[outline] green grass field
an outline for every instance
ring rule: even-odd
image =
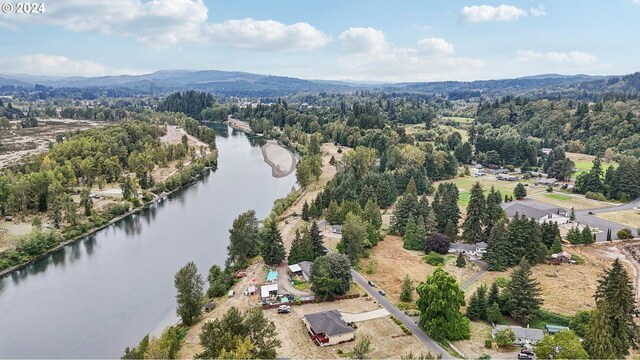
[[[482,185],[484,194],[486,195],[492,186],[501,192],[502,197],[507,194],[511,195],[513,194],[513,190],[518,183],[518,181],[510,182],[506,181],[490,180],[480,177],[479,178],[469,176],[465,177],[459,177],[451,180],[439,181],[442,182],[453,182],[458,186],[459,192],[459,199],[458,204],[462,210],[465,209],[468,204],[470,197],[470,191],[473,185],[478,181]],[[542,187],[536,188],[527,187],[528,194],[538,193],[544,191]],[[523,180],[519,182],[532,184],[532,181]],[[434,184],[437,188],[438,181]]]
[[[588,172],[591,168],[593,164],[592,161],[580,160],[574,162],[577,171],[574,173],[574,177],[576,177],[583,172]],[[606,163],[602,162],[602,166],[603,172],[605,171],[611,166],[617,167],[617,163],[613,162],[609,163]]]
[[[550,194],[545,194],[545,197],[551,198],[553,199],[565,201],[567,200],[571,200],[572,198],[572,197],[567,195],[555,193],[548,193]]]

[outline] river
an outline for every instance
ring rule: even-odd
[[[0,358],[120,358],[125,347],[135,345],[147,332],[158,333],[166,326],[176,322],[173,277],[177,270],[189,261],[194,261],[205,280],[209,267],[214,264],[224,265],[230,227],[234,218],[241,212],[251,209],[256,210],[259,219],[267,216],[275,199],[286,195],[295,184],[295,172],[284,178],[272,178],[270,167],[264,161],[259,145],[243,133],[224,126],[216,125],[219,159],[218,170],[192,185],[173,194],[161,202],[126,218],[25,268],[0,279]]]

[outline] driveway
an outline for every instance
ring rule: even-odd
[[[488,271],[488,267],[486,263],[486,262],[483,261],[478,259],[476,260],[470,260],[470,262],[472,262],[476,264],[480,267],[480,270],[469,279],[462,284],[460,286],[461,290],[465,290],[469,287],[481,276]]]
[[[443,359],[455,359],[449,353],[425,333],[415,322],[396,307],[384,296],[380,295],[376,289],[369,286],[366,279],[359,273],[352,269],[352,275],[354,280],[363,288],[382,306],[392,315],[402,322],[413,334],[417,336],[420,341],[428,348],[429,348],[434,355],[441,355]]]
[[[391,314],[385,309],[379,309],[375,310],[361,313],[341,313],[342,317],[345,322],[358,322],[375,319],[387,316]]]

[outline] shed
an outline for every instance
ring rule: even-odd
[[[336,234],[341,234],[342,232],[342,225],[332,225],[331,227],[331,231]]]
[[[300,267],[302,271],[302,275],[305,279],[306,281],[310,281],[311,271],[313,264],[313,262],[307,261],[303,261],[298,264]]]
[[[256,286],[252,285],[250,285],[247,289],[246,291],[247,295],[254,295],[256,292]]]
[[[298,265],[300,264],[292,264],[294,265],[289,265],[289,271],[293,274],[298,275],[302,275],[302,268]]]
[[[261,294],[261,298],[263,301],[267,299],[273,295],[277,295],[278,291],[278,285],[276,284],[268,284],[270,285],[265,285],[261,286],[260,290]]]

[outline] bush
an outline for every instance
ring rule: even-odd
[[[617,233],[617,237],[622,240],[627,239],[631,239],[633,238],[633,234],[630,228],[625,228],[620,230]]]
[[[586,192],[585,196],[586,198],[601,201],[606,201],[607,199],[605,195],[601,193],[590,192]]]
[[[444,265],[445,260],[444,256],[441,255],[432,251],[431,251],[423,258],[426,262],[428,264],[434,266],[440,266]]]
[[[572,254],[572,260],[574,260],[575,261],[577,265],[583,265],[585,264],[585,260],[578,255],[574,254]]]
[[[498,331],[496,334],[496,343],[498,347],[502,347],[511,346],[515,340],[515,336],[514,332],[510,329],[503,329],[505,330]]]
[[[485,339],[484,346],[485,348],[490,349],[492,348],[492,340],[490,339]]]
[[[450,246],[450,242],[449,238],[445,235],[440,233],[434,233],[427,237],[427,243],[425,249],[425,253],[434,252],[441,254],[447,254]]]
[[[551,193],[553,192],[553,188],[552,186],[548,186],[546,189],[546,192]]]
[[[117,203],[113,203],[105,205],[103,209],[103,213],[105,214],[111,219],[124,214],[129,211],[130,204],[129,203],[125,201],[126,202]]]

